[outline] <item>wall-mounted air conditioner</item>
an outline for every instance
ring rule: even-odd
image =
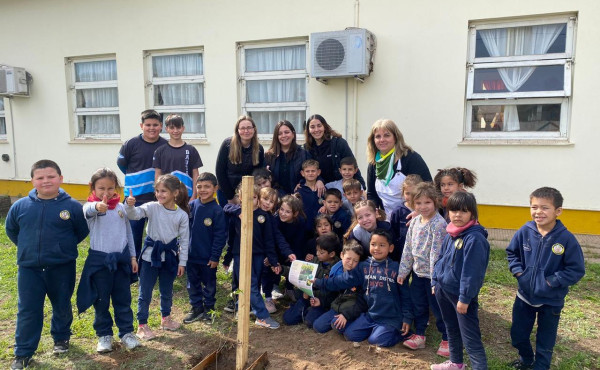
[[[319,79],[338,78],[356,77],[361,78],[368,76],[373,69],[373,65],[372,60],[376,45],[375,37],[372,33],[365,29],[355,28],[349,28],[342,31],[338,31],[314,33],[310,34],[311,56],[311,76]]]
[[[29,96],[29,78],[28,74],[24,68],[13,67],[0,65],[0,96]]]

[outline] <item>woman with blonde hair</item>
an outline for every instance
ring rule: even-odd
[[[367,159],[368,163],[367,180],[367,198],[373,201],[386,212],[388,219],[393,211],[403,202],[401,187],[403,181],[409,174],[417,174],[425,181],[431,181],[432,179],[429,169],[422,157],[409,146],[405,142],[402,134],[394,122],[389,119],[379,119],[373,125],[367,143]]]

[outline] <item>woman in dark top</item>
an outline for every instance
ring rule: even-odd
[[[320,176],[326,184],[333,181],[340,180],[342,177],[339,171],[341,160],[346,157],[354,157],[354,156],[346,140],[343,139],[340,134],[331,128],[323,116],[316,114],[308,118],[305,128],[305,141],[304,148],[309,152],[311,156],[319,162],[321,172]],[[365,183],[359,170],[354,177],[365,187]]]
[[[216,168],[216,174],[218,181],[220,191],[225,197],[228,203],[234,203],[235,191],[243,176],[251,175],[254,169],[264,167],[264,150],[258,141],[256,126],[252,118],[248,116],[240,116],[235,125],[233,136],[224,140],[221,146],[217,157]]]
[[[406,144],[402,134],[394,122],[388,119],[383,119],[375,122],[372,127],[367,144],[367,159],[368,163],[367,182],[367,198],[373,201],[386,212],[388,219],[394,210],[403,203],[401,188],[402,183],[409,174],[417,174],[425,181],[432,181],[432,177],[426,164],[422,157]]]
[[[272,187],[278,190],[280,196],[293,193],[296,186],[302,178],[300,172],[304,161],[311,158],[310,154],[296,143],[296,132],[294,127],[288,120],[284,120],[278,122],[274,130],[271,146],[265,154],[265,163],[272,175]]]

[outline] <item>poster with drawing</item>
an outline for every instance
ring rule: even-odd
[[[316,272],[319,265],[312,263],[299,260],[296,260],[292,262],[289,273],[289,280],[292,284],[311,297],[315,296],[312,289],[312,285],[309,281],[315,280]]]

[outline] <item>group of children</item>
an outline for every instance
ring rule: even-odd
[[[425,348],[425,333],[431,309],[442,338],[436,353],[450,359],[432,369],[463,369],[463,345],[474,369],[487,369],[487,361],[479,327],[478,298],[490,256],[486,230],[478,223],[476,198],[465,190],[476,185],[475,173],[463,168],[441,169],[432,184],[409,174],[401,187],[404,203],[387,217],[372,201],[362,199],[363,188],[353,177],[358,168],[353,157],[341,161],[342,180],[328,185],[322,196],[318,187],[319,163],[310,159],[302,164],[303,179],[293,194],[283,196],[270,187],[269,173],[257,172],[253,195],[253,229],[250,303],[258,326],[276,329],[280,324],[269,315],[277,310],[274,300],[286,294],[291,306],[282,315],[285,325],[305,324],[320,334],[334,329],[356,345],[365,340],[379,348],[401,343],[412,350]],[[74,289],[77,246],[90,232],[90,247],[77,292],[77,305],[80,313],[93,306],[95,310],[94,328],[98,336],[97,352],[111,352],[113,342],[112,319],[108,306],[111,299],[119,337],[128,350],[156,336],[147,323],[153,288],[158,279],[162,329],[177,330],[181,325],[171,317],[174,278],[186,275],[191,309],[182,322],[209,321],[215,308],[216,270],[227,243],[223,266],[228,269],[233,261],[232,292],[238,289],[241,228],[241,204],[219,205],[215,199],[218,179],[211,173],[199,173],[192,189],[173,174],[161,175],[155,182],[156,201],[137,206],[131,194],[121,203],[117,175],[107,167],[96,171],[90,181],[91,195],[83,207],[60,188],[62,178],[59,166],[48,159],[34,163],[31,174],[34,189],[11,207],[6,222],[7,235],[17,245],[18,283],[19,297],[13,368],[26,368],[40,340],[44,297],[48,295],[54,308],[51,327],[55,354],[68,351],[72,317],[70,299]],[[561,310],[569,287],[584,275],[583,253],[576,240],[557,219],[562,210],[562,197],[556,189],[540,188],[530,195],[532,221],[518,231],[507,249],[510,270],[517,278],[519,287],[513,310],[512,342],[521,357],[511,365],[516,369],[549,368]],[[318,263],[313,298],[302,293],[286,281],[284,294],[277,290],[295,259]],[[138,260],[135,254],[129,220],[148,217],[147,236]],[[137,339],[134,333],[130,283],[139,275],[138,319]],[[537,315],[538,336],[534,355],[529,338]],[[233,299],[225,309],[234,312],[237,303]]]

